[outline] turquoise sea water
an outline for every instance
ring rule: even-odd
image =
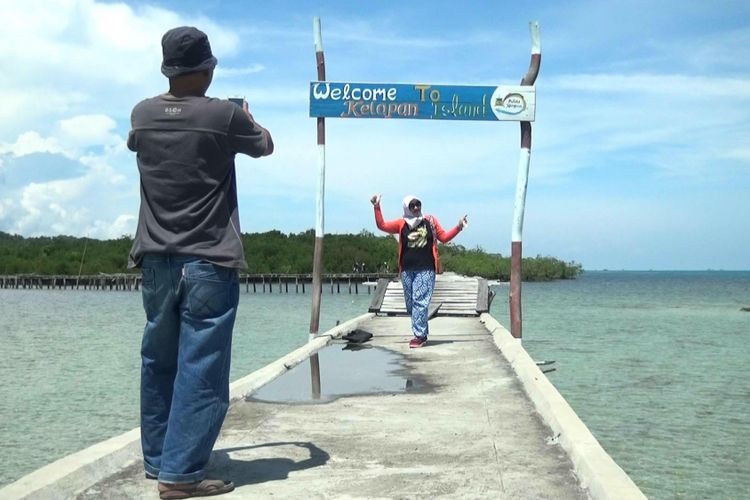
[[[746,498],[750,455],[743,439],[750,433],[750,314],[739,309],[750,304],[750,272],[587,272],[578,280],[547,283],[525,283],[523,289],[524,346],[536,360],[556,360],[547,375],[610,454],[650,498]],[[0,470],[1,486],[57,458],[137,426],[138,354],[143,316],[138,292],[0,290],[0,427],[0,452],[4,466]],[[242,294],[234,340],[232,380],[245,375],[308,341],[310,294]],[[367,311],[370,295],[323,294],[320,331]],[[508,326],[507,287],[499,286],[491,313]]]

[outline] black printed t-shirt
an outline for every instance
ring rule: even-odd
[[[261,157],[268,149],[268,135],[240,107],[226,100],[193,96],[179,98],[166,94],[144,100],[136,105],[131,114],[132,127],[128,139],[128,148],[137,153],[141,200],[137,230],[129,258],[129,267],[138,267],[145,253],[172,253],[197,256],[215,264],[236,268],[246,268],[239,223],[235,169],[235,153],[243,153],[253,157]]]
[[[401,233],[402,257],[402,265],[404,270],[412,271],[431,270],[435,269],[433,250],[433,232],[431,226],[427,220],[423,219],[414,229],[410,229],[408,224],[404,224]]]

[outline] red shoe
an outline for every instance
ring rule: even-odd
[[[409,341],[409,348],[419,348],[424,346],[427,342],[427,338],[426,336],[424,337],[415,337]]]

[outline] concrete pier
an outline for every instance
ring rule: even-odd
[[[645,497],[603,449],[515,339],[487,313],[477,317],[437,317],[430,321],[430,341],[426,347],[409,350],[409,318],[401,316],[376,316],[370,312],[337,327],[276,362],[232,384],[232,404],[208,470],[212,477],[232,479],[238,488],[222,498],[535,498],[564,499],[595,498],[625,499]],[[157,499],[156,482],[143,477],[137,428],[130,432],[55,462],[0,490],[0,498]],[[309,394],[310,369],[306,360],[317,351],[321,366],[321,396]],[[371,332],[374,338],[360,346],[348,345],[339,337],[355,329]]]

